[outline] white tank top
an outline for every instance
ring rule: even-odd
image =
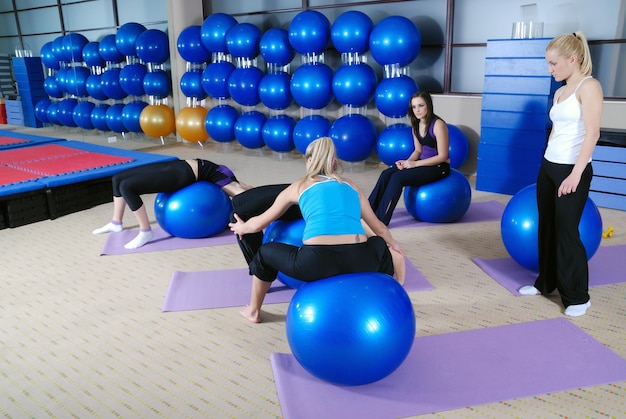
[[[582,117],[582,106],[576,97],[576,93],[581,84],[587,79],[591,78],[591,75],[582,79],[576,87],[575,91],[567,98],[559,103],[557,97],[555,100],[549,114],[551,120],[553,124],[552,131],[552,135],[549,141],[544,155],[545,159],[551,162],[559,164],[575,164],[578,158],[581,149],[585,134],[585,129]]]

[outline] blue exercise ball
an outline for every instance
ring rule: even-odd
[[[329,105],[333,99],[332,84],[333,71],[329,66],[323,63],[309,63],[303,65],[296,69],[291,78],[290,90],[294,99],[300,106],[311,109],[321,109]]]
[[[331,27],[330,35],[333,46],[341,53],[355,53],[362,54],[368,50],[369,46],[369,37],[374,25],[372,19],[364,13],[356,10],[352,10],[343,13],[337,17]]]
[[[191,25],[183,30],[179,35],[177,41],[177,49],[181,58],[188,62],[196,64],[201,64],[210,60],[211,56],[209,51],[204,46],[201,39],[201,25]]]
[[[97,100],[107,100],[108,96],[104,92],[102,88],[101,78],[101,74],[90,74],[87,79],[85,83],[85,87],[89,96]]]
[[[267,117],[262,112],[256,111],[251,111],[241,114],[235,123],[234,132],[235,130],[235,137],[242,146],[249,149],[257,149],[262,148],[265,144],[262,133],[263,126],[267,120]]]
[[[103,67],[106,63],[100,54],[99,47],[99,42],[90,42],[83,47],[82,54],[82,58],[85,63],[90,67]]]
[[[67,87],[69,75],[70,68],[65,67],[58,70],[55,76],[57,84],[58,89],[63,93],[67,93]]]
[[[60,70],[60,65],[59,60],[54,53],[53,48],[53,42],[47,42],[41,47],[40,51],[41,61],[47,68],[55,70]]]
[[[373,96],[378,82],[376,74],[372,68],[368,64],[362,63],[357,64],[345,64],[340,66],[334,74],[332,81],[332,90],[335,97],[341,104],[353,107],[362,107],[368,104]]]
[[[366,160],[374,151],[377,132],[376,128],[372,121],[364,115],[358,114],[347,114],[334,121],[329,131],[329,135],[332,139],[337,151],[337,155],[339,159],[349,162],[358,162]]]
[[[449,136],[449,151],[450,165],[452,168],[459,169],[467,160],[469,153],[469,140],[463,131],[455,125],[447,124]]]
[[[125,126],[122,119],[122,114],[125,105],[121,103],[115,103],[107,109],[105,118],[107,127],[110,131],[118,133],[122,133],[128,131]]]
[[[226,99],[230,98],[229,87],[229,79],[236,67],[231,63],[226,61],[218,61],[210,64],[204,69],[202,77],[202,86],[206,93],[213,98],[218,99]]]
[[[147,29],[138,36],[136,40],[136,54],[144,63],[159,64],[164,64],[169,58],[169,42],[167,34],[161,30],[155,29]]]
[[[236,19],[230,15],[223,13],[216,13],[207,17],[203,22],[201,26],[201,40],[205,48],[212,53],[228,53],[225,36],[229,29],[236,25],[238,23]]]
[[[185,72],[182,76],[180,80],[180,88],[182,93],[187,97],[194,98],[198,100],[202,100],[206,98],[207,94],[204,89],[202,85],[202,79],[203,71],[199,70],[192,70]]]
[[[65,56],[67,61],[72,62],[82,62],[83,58],[82,53],[83,49],[89,42],[87,38],[83,35],[78,33],[69,33],[63,37],[62,43]]]
[[[226,32],[225,37],[228,52],[234,57],[237,58],[253,59],[259,55],[259,44],[261,36],[261,30],[256,26],[250,23],[238,23]]]
[[[154,210],[156,220],[160,227],[172,236],[192,239],[209,237],[221,232],[227,227],[232,207],[229,197],[221,188],[211,182],[199,181],[172,193],[159,193],[155,199]]]
[[[106,114],[110,106],[110,105],[102,103],[103,104],[97,104],[94,108],[91,113],[91,121],[94,127],[95,128],[101,131],[109,131],[106,118]]]
[[[49,122],[56,125],[61,125],[61,123],[58,118],[58,103],[56,102],[51,102],[48,107],[46,111],[46,115],[48,119]]]
[[[121,88],[119,76],[120,78],[121,69],[114,67],[108,69],[102,73],[100,77],[101,85],[103,93],[107,95],[107,97],[111,99],[120,100],[125,98],[129,95]]]
[[[115,35],[115,43],[116,47],[123,55],[133,57],[137,56],[136,51],[136,41],[141,34],[147,30],[144,25],[134,22],[129,22],[120,26]]]
[[[379,135],[376,144],[376,149],[379,159],[385,164],[389,166],[395,166],[395,162],[399,160],[404,160],[408,158],[415,149],[413,140],[412,129],[409,125],[402,123],[398,123],[389,126],[382,130]]]
[[[49,97],[55,98],[59,98],[63,97],[63,92],[59,86],[56,76],[47,76],[44,80],[44,84],[43,86],[46,93]]]
[[[99,51],[100,55],[105,62],[110,63],[121,63],[124,59],[124,55],[117,49],[116,42],[116,35],[110,34],[105,36],[100,40],[99,45]]]
[[[228,82],[228,91],[233,100],[239,104],[245,106],[254,106],[260,103],[259,86],[264,74],[258,67],[248,67],[246,68],[236,68],[230,75]]]
[[[64,36],[57,36],[52,42],[52,52],[59,62],[60,63],[64,63],[68,62],[65,53],[63,46],[63,40]]]
[[[299,13],[294,17],[289,26],[288,35],[289,40],[294,50],[303,55],[312,54],[319,54],[325,51],[329,44],[330,34],[330,23],[327,17],[318,11],[312,10],[306,10]]]
[[[148,103],[141,101],[133,101],[124,105],[121,115],[122,124],[123,124],[127,132],[143,133],[140,123],[140,116],[144,108],[148,106]]]
[[[70,67],[67,73],[66,89],[69,94],[80,97],[84,97],[88,96],[88,92],[86,88],[86,82],[88,78],[91,74],[87,67],[79,66],[74,67]]]
[[[369,49],[375,61],[382,65],[391,65],[396,64],[402,67],[406,66],[412,62],[418,55],[421,49],[422,37],[419,28],[409,19],[403,16],[389,16],[377,23],[373,28],[370,34],[369,41]]]
[[[41,122],[45,124],[51,122],[47,115],[47,111],[49,107],[52,102],[49,98],[43,98],[38,100],[35,106],[35,117]]]
[[[151,71],[147,72],[143,79],[143,88],[146,94],[147,95],[152,96],[158,99],[164,98],[170,95],[171,91],[171,83],[169,75],[166,71],[159,69],[154,69]]]
[[[78,103],[78,100],[74,98],[66,98],[58,102],[58,119],[61,124],[67,127],[76,127],[73,117],[74,109]]]
[[[218,105],[209,110],[205,118],[205,128],[209,136],[215,141],[224,143],[234,141],[235,139],[235,124],[239,116],[239,112],[233,107],[229,105]]]
[[[329,120],[321,115],[313,114],[302,118],[295,124],[293,132],[293,140],[296,147],[300,153],[304,155],[309,144],[313,141],[319,138],[329,136],[330,129],[332,124]]]
[[[143,86],[143,80],[147,72],[147,68],[144,64],[136,63],[131,63],[122,68],[119,74],[119,84],[123,91],[132,96],[142,96],[145,94],[145,90]]]
[[[278,220],[271,223],[265,230],[262,243],[266,243],[275,242],[287,244],[299,247],[303,245],[302,241],[305,225],[304,219],[302,219],[292,221]],[[277,278],[280,282],[289,287],[296,289],[307,283],[306,282],[292,277],[281,272],[279,272]]]
[[[391,118],[400,118],[406,116],[411,97],[415,93],[419,90],[417,83],[411,77],[404,75],[391,78],[385,78],[379,82],[375,90],[375,103],[378,110],[384,115]]]
[[[91,130],[95,128],[91,120],[91,114],[95,106],[94,102],[86,101],[81,101],[74,107],[73,114],[73,119],[75,124],[79,127],[86,130]]]
[[[287,65],[292,61],[295,55],[295,51],[289,41],[289,35],[286,29],[280,28],[270,28],[261,37],[259,41],[259,50],[266,63],[276,65],[280,67]]]
[[[451,169],[450,174],[444,178],[434,182],[424,185],[418,187],[410,186],[404,188],[404,200],[406,209],[415,219],[426,222],[433,223],[450,223],[458,220],[468,211],[471,201],[471,188],[469,182],[463,174],[455,169]]]
[[[269,117],[263,126],[262,133],[263,140],[267,146],[269,148],[273,151],[282,153],[283,152],[291,152],[295,147],[293,140],[293,132],[295,125],[295,120],[289,116],[284,114],[280,114]]]
[[[288,307],[286,319],[286,332],[288,343],[295,358],[303,368],[317,378],[335,385],[350,386],[370,384],[386,377],[398,368],[408,356],[414,342],[416,321],[410,297],[401,285],[390,276],[382,273],[364,272],[340,275],[305,284],[297,290]]]
[[[277,71],[265,74],[259,84],[259,98],[264,105],[271,109],[278,110],[282,110],[290,106],[293,101],[290,88],[291,78],[289,74],[283,71]]]
[[[538,239],[538,231],[537,188],[537,184],[531,184],[518,191],[507,204],[503,213],[501,221],[501,234],[504,245],[511,258],[524,267],[533,271],[539,272]],[[597,207],[589,197],[585,204],[579,225],[580,238],[585,248],[589,261],[599,248],[602,237],[602,219]]]

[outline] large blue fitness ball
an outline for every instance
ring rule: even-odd
[[[333,99],[332,85],[333,71],[328,65],[321,63],[311,63],[303,65],[296,69],[291,78],[290,89],[294,99],[300,106],[311,109],[320,109],[326,107]]]
[[[197,25],[193,25],[184,29],[179,35],[177,41],[177,49],[181,58],[192,63],[201,64],[210,60],[210,52],[203,46],[201,39],[201,26]]]
[[[304,117],[297,122],[293,131],[293,140],[296,147],[300,153],[304,155],[306,153],[306,149],[311,142],[319,138],[328,136],[332,125],[330,120],[321,115],[313,114]]]
[[[246,68],[237,68],[233,70],[228,79],[228,91],[233,100],[239,104],[245,106],[256,106],[261,100],[259,94],[259,86],[264,74],[258,67],[248,67]]]
[[[234,141],[235,137],[235,124],[240,115],[236,108],[226,104],[216,106],[209,110],[205,118],[205,128],[209,136],[215,141],[223,143]]]
[[[370,17],[361,11],[352,10],[343,13],[337,17],[331,27],[331,41],[335,48],[341,53],[363,53],[367,51],[369,47],[369,37],[373,27],[373,22]]]
[[[159,193],[155,200],[154,210],[156,219],[159,226],[172,236],[191,239],[209,237],[222,231],[227,227],[232,206],[229,197],[215,184],[203,181],[199,181],[172,193]]]
[[[303,368],[318,378],[333,384],[350,386],[368,384],[384,378],[397,369],[407,357],[414,342],[415,330],[415,316],[411,301],[403,287],[390,276],[380,273],[353,273],[328,278],[306,284],[297,290],[289,305],[286,320],[286,335],[293,355]]]
[[[376,24],[371,31],[369,39],[369,46],[370,52],[375,60],[382,65],[391,65],[396,64],[402,67],[406,66],[412,62],[418,55],[421,49],[422,38],[419,28],[409,19],[403,16],[389,16]]]
[[[277,242],[291,245],[299,247],[303,245],[302,241],[305,225],[304,219],[302,219],[292,221],[278,220],[271,223],[265,230],[263,238],[263,243]],[[279,272],[277,278],[283,284],[291,288],[299,288],[307,282],[292,277]]]
[[[201,39],[202,43],[207,50],[212,53],[228,53],[225,36],[228,30],[238,23],[234,17],[224,13],[216,13],[207,17],[203,22],[201,26]]]
[[[406,209],[412,216],[418,220],[431,223],[448,223],[456,221],[462,217],[468,210],[471,202],[471,188],[469,182],[463,174],[455,169],[451,169],[450,174],[443,179],[424,185],[417,187],[410,186],[405,188],[404,195],[404,200]]]
[[[319,12],[314,10],[306,10],[297,14],[291,22],[288,31],[288,38],[294,50],[303,55],[310,54],[320,54],[326,49],[329,43],[330,35],[330,22],[326,16]]]
[[[452,168],[459,169],[467,160],[469,153],[469,140],[463,131],[455,125],[447,124],[449,135],[449,151],[450,165]]]
[[[414,145],[412,130],[411,126],[401,123],[397,123],[389,126],[381,131],[376,142],[376,149],[379,159],[385,164],[389,166],[394,166],[396,161],[401,160],[405,160],[411,155],[415,148]]]
[[[260,52],[267,64],[273,64],[281,67],[290,63],[295,56],[295,52],[290,44],[288,32],[282,28],[270,28],[262,36],[259,42],[259,46]]]
[[[290,76],[287,72],[281,71],[276,71],[264,75],[258,86],[260,100],[269,108],[275,110],[282,110],[290,106],[293,101],[290,88]]]
[[[263,140],[269,149],[270,148],[273,152],[283,153],[292,151],[295,147],[293,140],[293,132],[295,125],[295,120],[291,117],[285,114],[280,114],[269,117],[262,127],[262,134]]]
[[[351,162],[359,162],[368,158],[374,150],[377,132],[375,125],[370,119],[363,115],[359,114],[347,114],[334,121],[330,128],[328,136],[332,139],[337,151],[338,158],[344,161]]]
[[[238,23],[228,30],[225,35],[226,45],[229,53],[236,58],[240,58],[253,59],[259,55],[259,43],[261,36],[261,32],[258,27],[250,23]]]
[[[419,90],[417,83],[411,78],[405,75],[397,77],[389,78],[384,78],[376,87],[374,95],[374,100],[377,108],[385,116],[393,118],[400,118],[407,115],[407,111],[411,96]]]
[[[262,112],[256,111],[253,110],[242,114],[236,119],[234,130],[236,140],[244,147],[250,149],[259,149],[265,145],[263,138],[262,130],[267,118]]]
[[[226,99],[230,98],[229,85],[229,78],[236,68],[234,65],[226,61],[220,61],[209,64],[204,70],[202,76],[202,86],[207,94],[213,98],[218,99]]]
[[[536,183],[519,190],[511,199],[506,206],[501,219],[501,236],[506,249],[511,257],[522,266],[530,270],[539,271],[538,252],[538,215],[536,193]],[[579,233],[587,254],[588,261],[594,255],[600,244],[602,236],[602,221],[601,216],[594,202],[588,197],[579,225]]]
[[[373,97],[377,83],[377,77],[373,69],[368,64],[362,63],[357,64],[345,64],[340,66],[333,75],[332,84],[332,90],[335,97],[340,103],[353,107],[361,107],[367,105]]]

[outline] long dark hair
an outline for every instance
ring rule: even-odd
[[[407,112],[414,135],[418,138],[419,130],[419,124],[420,120],[416,117],[412,109],[412,100],[415,98],[421,98],[425,101],[428,111],[426,115],[425,120],[427,127],[430,127],[430,125],[435,118],[442,119],[434,113],[432,97],[429,92],[423,91],[418,91],[412,95],[410,99]]]

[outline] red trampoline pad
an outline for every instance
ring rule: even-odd
[[[5,186],[30,180],[40,178],[41,176],[37,174],[27,172],[17,169],[12,168],[5,166],[0,166],[0,186]]]
[[[71,155],[48,159],[21,163],[12,165],[14,167],[19,167],[30,172],[37,173],[41,175],[49,176],[67,174],[93,169],[95,169],[133,161],[133,158],[123,157],[93,152],[83,152],[81,154]]]
[[[29,140],[11,137],[4,136],[0,136],[0,146],[12,145],[14,144],[25,143],[29,142]]]
[[[51,144],[47,145],[43,145],[6,150],[0,152],[0,164],[4,164],[19,163],[40,160],[51,159],[63,156],[73,155],[87,153],[83,150]]]

